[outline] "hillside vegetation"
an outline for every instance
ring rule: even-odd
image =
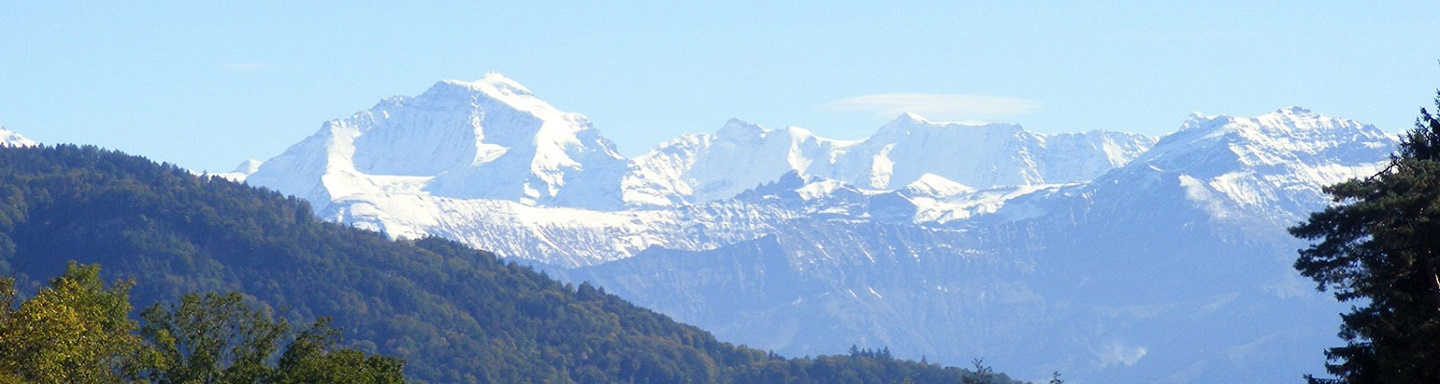
[[[303,200],[213,177],[196,176],[181,168],[98,148],[63,145],[51,147],[0,148],[0,276],[13,276],[22,296],[38,292],[48,278],[64,274],[68,260],[103,265],[107,278],[133,279],[136,283],[130,292],[136,307],[143,308],[159,301],[177,301],[186,294],[238,291],[300,325],[328,315],[352,348],[404,359],[407,378],[425,382],[742,383],[951,383],[980,380],[1009,382],[1003,373],[979,377],[971,371],[891,358],[889,354],[855,349],[848,355],[788,359],[766,352],[721,342],[706,332],[633,305],[588,284],[562,284],[529,268],[441,238],[393,241],[379,234],[320,221]]]

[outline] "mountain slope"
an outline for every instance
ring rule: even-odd
[[[321,216],[403,238],[434,234],[497,250],[500,254],[552,264],[555,276],[598,282],[619,295],[738,340],[792,354],[816,353],[851,344],[893,347],[899,355],[955,364],[980,356],[1035,378],[1056,368],[1080,380],[1201,382],[1284,381],[1316,368],[1314,356],[1297,356],[1289,351],[1322,350],[1334,327],[1334,301],[1309,291],[1289,266],[1299,245],[1284,229],[1326,203],[1321,186],[1374,172],[1397,141],[1376,127],[1291,107],[1258,117],[1192,116],[1176,132],[1159,139],[1125,133],[1034,134],[1014,125],[936,123],[905,113],[863,141],[828,140],[799,128],[768,129],[733,119],[715,134],[684,135],[630,161],[619,185],[622,207],[608,209],[532,204],[522,200],[443,198],[422,189],[426,180],[365,178],[391,186],[410,182],[421,187],[397,187],[330,200]]]
[[[319,132],[264,163],[245,182],[292,193],[313,203],[319,216],[404,239],[436,234],[505,255],[565,266],[585,266],[628,257],[651,247],[701,251],[772,234],[773,223],[809,213],[765,202],[733,200],[739,194],[790,173],[822,182],[807,193],[816,197],[842,185],[847,193],[871,194],[901,189],[918,181],[976,187],[1014,182],[1029,186],[1082,181],[1128,161],[1154,142],[1144,135],[1103,132],[1052,135],[1034,134],[1012,125],[973,126],[930,122],[906,113],[865,141],[840,141],[823,138],[798,127],[772,130],[733,119],[715,134],[684,135],[634,159],[622,159],[582,116],[556,110],[513,81],[493,74],[477,82],[442,81],[420,96],[391,98],[348,119],[328,122]]]
[[[965,361],[977,356],[1031,378],[1057,368],[1073,379],[1124,382],[1282,382],[1319,369],[1319,352],[1329,345],[1340,306],[1312,289],[1290,267],[1299,244],[1284,229],[1327,203],[1319,188],[1345,178],[1373,174],[1394,147],[1396,139],[1372,126],[1291,107],[1258,117],[1195,116],[1140,157],[1089,182],[1064,185],[973,189],[932,174],[900,190],[871,195],[836,187],[827,197],[799,197],[822,181],[795,178],[759,188],[741,200],[795,203],[812,213],[787,220],[767,237],[706,251],[649,250],[629,259],[561,272],[569,279],[593,281],[615,293],[736,340],[795,354],[857,342],[888,345],[906,356],[926,355],[933,361]]]
[[[319,221],[305,201],[211,177],[198,177],[180,168],[93,147],[0,147],[0,275],[16,277],[20,290],[32,292],[41,285],[39,278],[57,275],[68,260],[102,264],[109,277],[132,278],[139,284],[130,291],[138,307],[192,292],[237,290],[277,309],[282,315],[302,322],[321,314],[334,317],[334,323],[358,349],[407,358],[407,375],[415,379],[438,382],[582,382],[586,383],[773,382],[958,382],[967,371],[894,359],[887,352],[788,360],[756,350],[718,342],[708,333],[631,304],[590,285],[564,285],[530,269],[440,238],[393,242],[378,234]]]
[[[322,208],[330,201],[352,195],[403,190],[413,192],[421,190],[436,197],[509,200],[531,205],[552,205],[606,209],[620,206],[619,180],[626,170],[625,160],[616,153],[611,142],[600,136],[583,116],[558,111],[515,82],[495,73],[475,82],[441,81],[417,97],[397,97],[384,100],[374,107],[346,119],[327,122],[320,131],[265,163],[246,179],[250,183],[295,193]]]
[[[1155,173],[1180,175],[1190,200],[1206,205],[1206,210],[1217,219],[1231,218],[1241,220],[1247,217],[1268,220],[1270,226],[1287,226],[1298,222],[1310,212],[1321,208],[1325,198],[1320,188],[1348,179],[1374,174],[1397,145],[1397,137],[1372,126],[1352,120],[1328,117],[1299,107],[1287,107],[1262,116],[1243,117],[1191,115],[1177,132],[1168,136],[1118,174],[1097,180],[1096,186],[1126,174],[1131,177],[1138,173]]]

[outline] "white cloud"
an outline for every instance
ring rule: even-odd
[[[252,72],[272,69],[275,67],[273,64],[261,62],[246,62],[242,63],[235,63],[223,65],[219,69],[230,72]]]
[[[1099,361],[1099,367],[1103,368],[1114,365],[1132,366],[1148,353],[1146,348],[1142,346],[1133,346],[1117,341],[1112,341],[1103,345],[1097,354]]]
[[[893,93],[858,96],[830,102],[819,106],[820,110],[847,112],[862,112],[871,114],[878,118],[892,118],[904,112],[912,112],[932,119],[960,121],[969,120],[982,120],[1023,115],[1035,110],[1038,106],[1037,102],[1018,98],[988,95],[954,94]]]

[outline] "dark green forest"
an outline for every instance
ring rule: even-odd
[[[329,316],[350,349],[404,359],[406,378],[419,382],[541,383],[913,383],[1010,382],[1006,375],[972,371],[892,358],[887,351],[857,349],[832,356],[793,358],[721,342],[708,333],[631,304],[588,284],[563,284],[518,263],[441,238],[393,241],[382,235],[319,220],[303,200],[217,178],[197,176],[179,167],[90,146],[0,147],[0,276],[14,277],[21,296],[36,294],[50,278],[65,274],[68,261],[102,265],[106,280],[133,279],[130,297],[137,309],[180,300],[188,294],[237,292],[293,324],[308,324]]]

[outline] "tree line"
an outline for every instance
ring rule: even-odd
[[[560,283],[533,269],[450,240],[435,238],[394,241],[380,234],[319,220],[307,202],[272,191],[212,177],[198,176],[178,167],[91,146],[58,145],[0,149],[0,276],[14,277],[13,287],[22,297],[53,288],[44,279],[69,273],[65,260],[105,266],[107,275],[136,283],[127,290],[136,307],[178,312],[206,303],[206,292],[240,292],[249,306],[289,323],[308,325],[287,331],[275,344],[283,357],[287,340],[335,341],[333,350],[354,361],[377,356],[403,359],[404,377],[413,382],[497,383],[528,382],[573,383],[898,383],[907,380],[924,383],[959,383],[970,370],[905,360],[846,355],[788,358],[752,348],[718,341],[708,332],[632,304],[589,284]],[[168,319],[142,310],[138,335],[149,344],[166,346],[159,332],[147,339],[144,323]],[[271,326],[244,330],[271,336]],[[333,319],[321,329],[313,324],[324,315]],[[997,372],[995,382],[1011,382]]]

